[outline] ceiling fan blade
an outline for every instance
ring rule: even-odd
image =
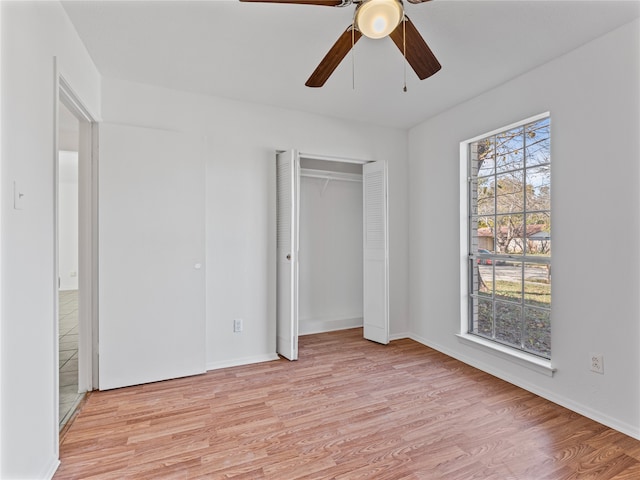
[[[424,3],[431,0],[407,0],[410,2],[408,3],[417,4]]]
[[[400,23],[396,29],[389,35],[400,50],[404,55],[404,42],[406,33],[406,59],[421,80],[425,79],[439,71],[442,67],[425,41],[409,18],[405,16],[405,21]]]
[[[334,6],[332,7],[344,6],[345,2],[342,0],[240,0],[240,2],[266,3],[298,4],[316,5],[325,6]]]
[[[361,38],[362,34],[358,31],[354,29],[352,25],[347,28],[332,47],[309,78],[305,84],[307,87],[321,87],[331,75],[356,42]]]

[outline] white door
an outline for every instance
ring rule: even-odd
[[[364,338],[386,345],[389,341],[388,281],[388,247],[387,224],[387,186],[386,163],[379,161],[363,165],[363,219],[364,223],[363,242],[364,257],[363,266],[363,286],[364,304],[363,308]]]
[[[277,352],[289,360],[297,360],[298,356],[298,244],[299,180],[299,156],[297,151],[292,150],[277,154],[276,164],[277,172],[277,284],[277,314]]]
[[[206,369],[204,240],[205,236],[205,169],[200,140],[177,132],[111,124],[101,124],[99,132],[99,355],[99,388],[108,389],[203,373]]]

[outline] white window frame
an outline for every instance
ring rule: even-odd
[[[459,180],[460,202],[460,262],[460,314],[460,324],[459,331],[456,335],[461,343],[478,349],[548,376],[552,376],[556,370],[552,365],[552,361],[469,333],[469,236],[469,190],[468,185],[469,179],[468,164],[470,144],[491,136],[523,125],[541,120],[550,116],[550,112],[545,112],[482,134],[460,143],[460,176]]]

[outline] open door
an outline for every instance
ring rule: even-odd
[[[363,285],[364,305],[363,310],[364,338],[386,345],[389,341],[388,272],[387,200],[387,184],[386,163],[379,161],[363,164],[363,211],[364,223],[363,248],[364,252],[363,273]]]
[[[299,207],[299,154],[295,149],[277,154],[277,248],[277,305],[276,309],[277,323],[277,353],[290,360],[297,360],[298,356],[298,218]]]

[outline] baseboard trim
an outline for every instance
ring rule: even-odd
[[[528,382],[523,381],[519,378],[471,357],[455,352],[448,348],[427,340],[411,333],[408,337],[415,341],[471,366],[526,390],[559,405],[631,437],[640,440],[640,429],[632,425],[618,420],[584,405]]]
[[[61,463],[59,459],[55,458],[56,459],[53,459],[51,463],[47,469],[45,475],[42,477],[48,480],[51,480],[55,474]]]
[[[281,358],[275,353],[232,359],[216,362],[208,363],[206,367],[207,371],[215,370],[225,368],[265,362],[277,360]]]
[[[346,317],[322,318],[304,319],[300,319],[299,324],[299,336],[309,335],[319,333],[342,330],[353,328],[363,327],[363,316],[348,316]]]
[[[409,338],[413,338],[410,336],[412,335],[407,332],[403,333],[389,334],[389,341],[399,340]],[[423,342],[418,342],[421,343]]]

